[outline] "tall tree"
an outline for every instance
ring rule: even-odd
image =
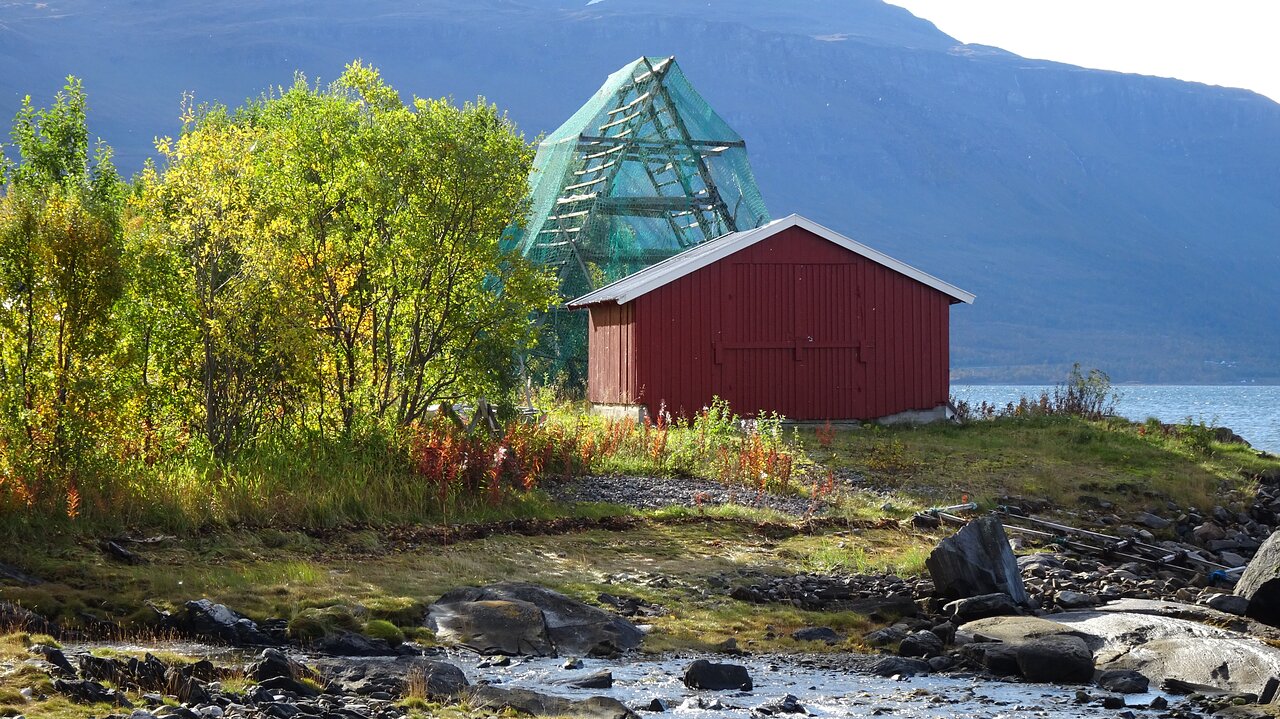
[[[85,117],[86,97],[80,80],[71,77],[50,108],[36,110],[27,97],[15,119],[11,136],[18,158],[4,162],[4,189],[0,201],[0,404],[7,461],[27,466],[7,468],[31,476],[74,473],[102,452],[102,428],[112,420],[110,395],[115,388],[115,308],[122,291],[120,206],[125,188],[111,163],[109,147],[99,142],[91,151]]]
[[[406,424],[422,417],[430,403],[499,390],[510,383],[510,354],[530,337],[529,311],[555,301],[554,286],[545,274],[518,257],[504,257],[497,248],[501,231],[520,212],[533,153],[498,109],[482,101],[459,108],[443,100],[403,102],[374,69],[355,62],[330,87],[312,88],[303,81],[261,105],[255,116],[264,132],[256,157],[263,179],[263,207],[281,255],[279,264],[294,271],[279,276],[296,284],[288,293],[309,299],[315,330],[324,341],[324,374],[317,405],[334,408],[329,421],[348,433],[362,420]]]
[[[183,110],[184,129],[176,142],[165,137],[156,146],[165,162],[163,174],[149,165],[140,176],[134,205],[143,219],[132,239],[135,261],[147,265],[138,275],[137,301],[156,311],[137,314],[139,343],[149,360],[152,356],[172,398],[199,416],[198,427],[216,456],[227,458],[254,440],[267,420],[281,417],[306,381],[306,323],[295,304],[279,294],[280,284],[274,280],[259,209],[253,153],[262,133],[249,122],[230,117],[223,108],[194,108],[188,104]]]

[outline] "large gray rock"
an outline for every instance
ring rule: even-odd
[[[267,646],[278,644],[272,637],[262,632],[255,622],[224,605],[216,603],[208,599],[200,599],[186,602],[182,610],[165,618],[165,623],[180,633],[198,638],[216,640],[239,646]]]
[[[637,719],[638,715],[616,699],[600,696],[577,701],[523,689],[508,689],[491,686],[478,686],[468,690],[464,693],[473,709],[494,713],[507,709],[534,716],[567,717],[575,719]]]
[[[443,699],[452,697],[467,689],[469,683],[461,669],[449,663],[417,657],[402,656],[394,659],[375,661],[354,661],[347,659],[323,659],[317,662],[317,668],[326,680],[341,687],[344,692],[364,696],[380,693],[385,693],[397,698],[404,696],[412,686],[434,699]]]
[[[753,687],[753,682],[745,666],[726,663],[713,663],[706,660],[696,660],[685,669],[684,682],[685,686],[691,689],[712,690],[737,690],[750,691]]]
[[[970,522],[955,534],[939,543],[926,560],[926,565],[939,595],[954,599],[1001,592],[1007,594],[1018,604],[1026,604],[1027,596],[1017,563],[999,518],[992,514]]]
[[[1094,673],[1094,659],[1091,651],[1083,639],[1069,635],[1056,635],[1031,640],[1018,645],[1016,652],[1017,665],[1022,676],[1030,681],[1060,683],[1087,683],[1092,681]]]
[[[508,582],[477,588],[461,588],[448,592],[429,608],[427,623],[441,640],[462,645],[486,654],[550,656],[559,652],[581,655],[609,655],[639,647],[644,634],[630,621],[542,587],[526,583]]]
[[[1273,532],[1257,551],[1254,557],[1247,566],[1235,588],[1235,594],[1245,598],[1249,601],[1246,615],[1261,622],[1275,626],[1280,626],[1280,532]]]
[[[998,641],[1013,644],[1043,637],[1073,633],[1072,628],[1050,619],[1028,616],[1017,617],[993,617],[969,622],[957,628],[957,641],[970,642],[985,642]]]
[[[942,640],[937,635],[930,631],[925,630],[911,633],[901,641],[898,652],[900,656],[909,657],[916,657],[928,659],[941,654],[944,648]]]
[[[1099,610],[1062,613],[1047,617],[1082,635],[1093,650],[1096,664],[1103,669],[1129,669],[1140,672],[1154,683],[1169,679],[1216,687],[1227,692],[1257,692],[1271,676],[1280,676],[1280,651],[1249,635],[1167,615],[1109,611],[1106,606]],[[1188,616],[1196,616],[1193,611],[1212,612],[1205,607],[1189,607]]]
[[[435,631],[438,640],[466,647],[482,654],[553,656],[555,651],[547,632],[545,620],[540,609],[534,605],[520,600],[478,599],[463,600],[452,591],[430,607],[426,624]]]

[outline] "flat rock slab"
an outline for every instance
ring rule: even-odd
[[[460,588],[448,592],[429,608],[427,623],[442,640],[468,647],[485,654],[549,656],[559,653],[582,655],[609,655],[639,647],[644,635],[633,623],[619,616],[585,604],[543,587],[526,583],[506,582],[487,586]]]
[[[981,619],[963,624],[957,630],[957,637],[967,637],[975,641],[1000,641],[1014,644],[1045,637],[1071,634],[1084,637],[1079,631],[1065,624],[1044,618],[1028,616],[1011,616]]]
[[[491,686],[479,686],[464,692],[473,708],[495,711],[512,708],[518,712],[535,716],[560,717],[570,717],[576,719],[636,719],[637,715],[618,700],[607,697],[593,697],[581,700],[572,700],[523,689],[510,689]]]
[[[1052,620],[1094,639],[1087,640],[1094,651],[1097,664],[1108,669],[1130,669],[1141,672],[1155,683],[1167,678],[1216,687],[1233,692],[1259,692],[1269,677],[1280,675],[1280,651],[1250,636],[1175,617],[1127,612],[1093,610],[1052,615]]]

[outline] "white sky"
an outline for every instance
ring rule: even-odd
[[[1026,57],[1059,61],[1087,67],[1153,75],[1249,89],[1280,101],[1280,0],[887,0],[937,24],[941,30],[963,42],[992,45]]]

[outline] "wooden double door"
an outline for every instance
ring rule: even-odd
[[[722,277],[723,298],[715,341],[713,381],[717,395],[728,399],[737,412],[748,414],[772,410],[796,420],[852,419],[865,416],[864,314],[856,264],[846,263],[731,262],[726,277]]]

